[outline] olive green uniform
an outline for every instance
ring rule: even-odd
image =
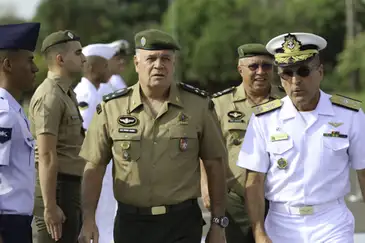
[[[119,206],[115,224],[114,235],[115,243],[142,242],[200,242],[203,222],[200,209],[196,202],[196,198],[200,197],[200,172],[199,157],[204,160],[215,159],[226,159],[227,153],[213,105],[204,92],[182,83],[171,85],[168,98],[164,103],[158,115],[155,118],[143,103],[139,83],[135,85],[104,97],[104,101],[97,108],[97,112],[90,125],[80,155],[86,160],[92,163],[107,165],[112,158],[113,164],[114,194]]]
[[[243,194],[244,196],[244,186],[246,178],[246,170],[239,167],[236,164],[241,146],[247,127],[250,118],[253,112],[253,105],[246,96],[246,94],[242,84],[238,87],[233,87],[213,95],[213,100],[215,104],[215,108],[217,113],[226,143],[229,159],[229,168],[227,172],[227,185],[229,190],[227,197],[227,216],[230,220],[230,224],[226,229],[226,233],[227,243],[242,242],[254,242],[249,219],[245,208]],[[262,102],[264,103],[271,100],[281,98],[286,94],[277,87],[272,85],[269,96]]]
[[[79,155],[82,143],[84,139],[84,131],[82,127],[82,118],[78,110],[76,96],[72,89],[72,80],[64,79],[49,71],[47,77],[38,87],[31,100],[29,108],[29,113],[31,124],[31,130],[34,137],[43,134],[50,134],[57,138],[56,152],[59,167],[58,170],[56,190],[56,203],[63,211],[66,217],[66,220],[62,227],[62,238],[56,242],[63,243],[67,243],[76,242],[81,228],[81,208],[80,204],[81,178],[85,165],[85,161]],[[48,233],[46,227],[43,217],[44,213],[44,206],[38,175],[36,184],[35,207],[34,213],[38,234],[37,243],[53,243],[55,242]],[[74,40],[78,40],[72,33],[66,31],[62,32],[56,32],[56,36],[51,34],[54,38],[47,45],[47,38],[44,40],[42,49],[55,42],[65,42]],[[38,156],[38,147],[36,147],[36,167],[38,168],[39,157]]]

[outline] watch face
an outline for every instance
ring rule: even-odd
[[[229,223],[229,219],[226,217],[222,217],[221,220],[221,226],[223,227],[227,227]]]

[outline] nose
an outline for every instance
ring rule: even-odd
[[[256,71],[257,74],[263,74],[265,72],[262,66],[263,65],[259,65]]]
[[[84,54],[82,52],[81,55],[81,59],[82,63],[86,62],[86,58]]]
[[[34,64],[32,69],[33,73],[37,73],[39,70],[39,69],[35,63]]]
[[[292,78],[292,83],[298,85],[302,82],[301,77],[299,76],[295,73]]]
[[[155,62],[155,68],[162,68],[163,66],[162,60],[159,58],[157,58]]]

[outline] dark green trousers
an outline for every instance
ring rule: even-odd
[[[226,229],[226,243],[255,243],[252,231],[251,225],[243,197],[239,195],[232,191],[227,194],[227,201],[226,214],[230,221],[229,225]],[[268,211],[268,202],[266,202],[265,216]]]
[[[58,175],[56,193],[57,204],[63,211],[66,217],[66,221],[62,226],[62,238],[56,243],[77,243],[82,224],[81,207],[80,199],[81,185],[81,177],[79,177],[68,175],[60,174]],[[50,234],[48,234],[46,226],[43,217],[44,210],[44,206],[41,194],[39,182],[39,178],[37,178],[36,191],[34,216],[35,223],[38,233],[37,239],[37,243],[55,243]]]
[[[180,210],[168,212],[167,214],[161,215],[142,215],[135,213],[128,213],[124,211],[119,206],[116,216],[114,230],[114,243],[200,243],[202,236],[202,228],[204,224],[200,207],[196,204]]]

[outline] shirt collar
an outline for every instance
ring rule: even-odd
[[[181,98],[181,94],[176,84],[174,82],[170,87],[168,99],[167,98],[167,103],[168,103],[181,107],[183,107],[183,103]],[[132,86],[133,92],[131,97],[130,110],[131,112],[143,104],[142,102],[141,95],[141,90],[139,82],[136,83],[136,84]]]
[[[332,103],[331,104],[330,98],[331,96],[325,93],[321,90],[320,91],[320,98],[318,103],[317,106],[314,111],[318,114],[320,115],[324,115],[333,116],[334,114]],[[294,118],[298,112],[298,111],[292,102],[289,96],[287,96],[282,99],[283,104],[281,109],[280,112],[280,119],[284,120],[292,118]]]
[[[47,76],[47,78],[51,79],[52,81],[56,82],[57,85],[66,93],[70,90],[72,85],[72,81],[71,79],[67,79],[63,78],[60,76],[50,71],[48,71]]]
[[[0,88],[0,97],[2,97],[6,99],[11,107],[15,110],[19,112],[21,112],[22,107],[21,106],[9,92],[3,88]]]
[[[86,86],[88,91],[92,91],[93,93],[97,93],[97,89],[96,88],[91,82],[91,81],[84,77],[82,77],[80,83],[83,85],[85,85],[85,88]]]
[[[246,100],[247,98],[247,97],[243,84],[242,84],[236,88],[233,92],[233,99],[235,102],[238,101]],[[278,99],[281,97],[278,95],[279,91],[278,88],[273,85],[271,85],[270,90],[269,98]]]

